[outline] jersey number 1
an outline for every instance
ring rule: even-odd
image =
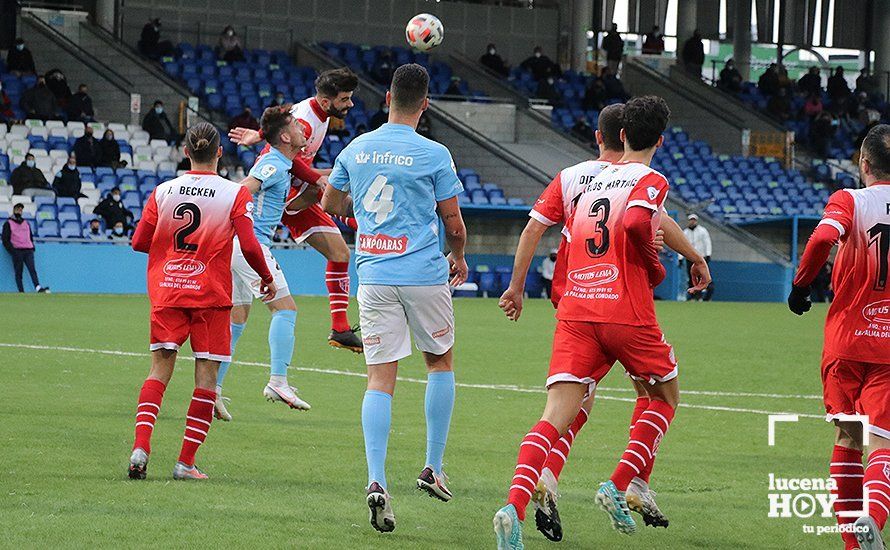
[[[596,219],[595,226],[595,233],[593,237],[586,240],[587,252],[592,257],[600,257],[607,253],[610,246],[610,233],[607,224],[610,213],[610,202],[605,197],[597,200],[590,206],[589,217]]]
[[[879,291],[885,291],[888,277],[888,265],[890,253],[890,224],[886,224],[878,223],[868,230],[869,246],[875,245],[877,257],[877,274],[874,286],[874,290]]]
[[[373,181],[364,197],[362,204],[366,211],[376,213],[375,222],[379,224],[385,221],[394,208],[393,196],[394,186],[387,184],[388,180],[384,175],[378,175]]]
[[[187,242],[185,239],[197,230],[201,221],[201,212],[198,206],[193,203],[181,203],[175,207],[173,214],[174,219],[185,219],[187,213],[189,217],[188,223],[175,231],[174,236],[174,246],[177,251],[182,252],[196,252],[198,248],[197,244]]]

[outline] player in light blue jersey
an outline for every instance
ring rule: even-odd
[[[289,113],[290,105],[266,108],[260,122],[266,139],[272,146],[269,152],[260,157],[242,182],[254,196],[254,229],[278,290],[273,299],[264,301],[272,313],[269,331],[271,376],[262,393],[268,400],[284,402],[293,409],[308,410],[311,406],[297,396],[296,389],[290,386],[287,379],[287,368],[292,358],[295,338],[296,307],[283,274],[269,248],[272,236],[280,221],[291,184],[290,168],[294,157],[306,143],[303,130]],[[233,356],[237,341],[245,327],[253,300],[260,297],[257,275],[249,266],[237,245],[232,257],[233,292],[231,322]],[[227,421],[231,420],[222,393],[222,384],[231,363],[222,362],[218,371],[215,411],[216,418]]]
[[[445,502],[453,498],[441,469],[454,401],[454,381],[452,351],[454,340],[454,318],[449,282],[454,286],[466,281],[467,265],[464,256],[466,232],[456,197],[463,190],[447,147],[418,135],[415,130],[421,115],[428,106],[429,75],[421,65],[409,64],[396,69],[386,100],[390,107],[389,122],[376,130],[357,137],[338,156],[321,204],[331,214],[354,215],[358,223],[356,257],[359,283],[358,298],[365,356],[368,367],[368,383],[362,406],[362,421],[368,470],[367,500],[372,526],[379,531],[393,531],[395,523],[384,469],[391,418],[391,405],[399,360],[411,355],[411,333],[427,364],[428,378],[425,401],[427,448],[425,465],[417,480],[418,488]],[[441,216],[451,254],[446,258],[439,249],[439,221]]]

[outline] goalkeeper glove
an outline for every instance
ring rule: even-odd
[[[804,287],[792,286],[792,289],[788,297],[787,303],[790,310],[797,315],[801,315],[810,310],[812,305],[810,299],[810,291],[809,287]]]

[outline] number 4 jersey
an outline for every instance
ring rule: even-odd
[[[444,284],[448,276],[448,265],[440,250],[437,202],[452,198],[462,192],[463,188],[457,176],[451,155],[445,146],[421,136],[408,125],[388,123],[378,129],[355,138],[337,157],[329,182],[335,189],[351,192],[355,217],[358,224],[356,251],[357,269],[360,283],[399,286],[422,286]]]
[[[253,206],[251,194],[246,187],[208,172],[188,172],[182,176],[158,185],[147,200],[140,223],[148,223],[155,226],[149,251],[148,268],[148,293],[152,305],[185,308],[227,307],[232,305],[231,256],[235,232],[232,220],[240,216],[251,216]]]
[[[652,211],[653,232],[659,226],[662,209],[669,187],[665,177],[645,164],[619,162],[607,167],[586,187],[566,228],[569,241],[567,274],[565,291],[557,312],[557,319],[641,326],[656,325],[653,294],[650,285],[643,253],[635,249],[628,238],[623,226],[624,213],[630,208],[642,207]]]

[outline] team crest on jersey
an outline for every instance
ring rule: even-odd
[[[203,262],[189,258],[181,258],[168,261],[164,267],[164,273],[169,276],[174,277],[189,278],[198,276],[206,270],[206,266]]]
[[[604,285],[617,280],[619,273],[618,267],[612,264],[598,264],[571,271],[568,275],[568,279],[578,286],[590,288]]]
[[[370,160],[371,156],[367,153],[363,151],[358,153],[355,156],[355,162],[358,164],[365,164]]]
[[[261,168],[260,173],[261,177],[267,179],[273,175],[277,170],[275,166],[270,164],[266,164]]]
[[[650,201],[654,201],[658,195],[659,192],[657,188],[651,186],[647,188],[647,193],[650,200]]]

